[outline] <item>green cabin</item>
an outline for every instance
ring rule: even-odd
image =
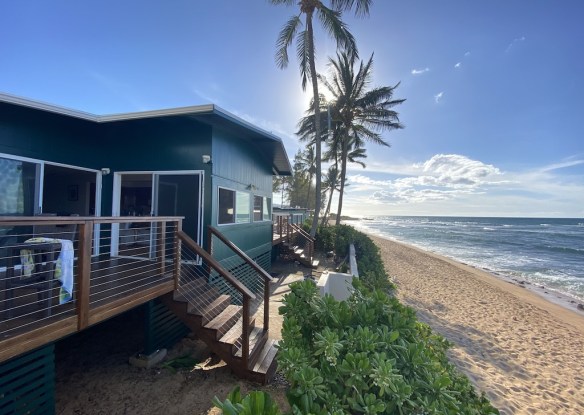
[[[276,342],[269,337],[270,264],[275,232],[272,217],[272,176],[291,174],[291,167],[281,139],[214,105],[207,105],[111,115],[95,115],[0,93],[0,413],[32,413],[30,404],[39,401],[38,413],[52,413],[52,392],[30,387],[26,377],[16,376],[26,366],[34,379],[36,371],[51,372],[53,342],[138,306],[147,307],[148,343],[145,354],[156,350],[188,329],[198,334],[238,375],[265,383],[275,371]],[[36,365],[41,356],[47,364]],[[35,391],[48,398],[37,398]]]

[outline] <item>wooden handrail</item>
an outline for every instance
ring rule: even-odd
[[[159,221],[173,222],[184,219],[184,217],[174,216],[121,216],[111,217],[89,216],[0,216],[0,222],[2,225],[25,226],[37,223],[45,225],[72,224],[76,224],[80,225],[90,221],[96,224],[112,224],[146,222],[161,222]]]
[[[180,240],[188,246],[192,250],[196,252],[210,266],[214,269],[238,291],[250,299],[254,299],[256,298],[255,294],[233,276],[229,271],[225,270],[223,266],[201,247],[197,244],[183,231],[179,230],[177,233]]]
[[[313,242],[316,240],[310,236],[310,234],[305,231],[304,230],[300,225],[296,224],[291,224],[292,227],[297,230],[300,234],[306,238],[311,240]]]
[[[209,226],[209,232],[214,235],[241,258],[250,266],[263,277],[266,282],[271,282],[275,280],[262,268],[245,253],[222,234],[218,230],[211,226]]]

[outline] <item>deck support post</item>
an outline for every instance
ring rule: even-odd
[[[89,307],[90,287],[91,259],[94,221],[84,221],[79,228],[79,244],[77,294],[77,298],[76,302],[78,321],[78,330],[84,330],[89,324]]]

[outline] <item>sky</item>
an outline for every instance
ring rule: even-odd
[[[347,12],[343,18],[356,39],[361,60],[374,55],[372,87],[399,85],[393,97],[407,100],[396,109],[405,128],[382,134],[390,148],[367,144],[366,168],[350,165],[343,213],[352,216],[398,215],[584,217],[584,44],[584,2],[577,0],[414,0],[408,1],[374,0],[369,18],[358,18]],[[155,0],[21,0],[17,2],[0,0],[0,92],[101,115],[206,104],[212,103],[282,138],[290,160],[301,147],[295,135],[298,122],[309,106],[310,93],[302,91],[295,49],[290,49],[290,67],[280,70],[274,60],[278,32],[298,7],[273,6],[266,0]],[[316,25],[317,72],[328,74],[327,59],[335,55],[336,46]]]

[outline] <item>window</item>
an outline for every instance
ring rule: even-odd
[[[218,224],[249,223],[250,219],[250,194],[223,188],[219,188],[218,195],[219,201]]]
[[[227,189],[219,188],[219,201],[218,224],[225,224],[234,223],[235,201],[235,192]]]
[[[271,198],[263,198],[263,220],[269,221],[271,219],[270,215],[271,209]]]
[[[250,219],[250,196],[248,193],[240,192],[236,192],[236,223],[249,223]]]
[[[270,220],[271,204],[271,199],[266,197],[258,196],[254,196],[254,221],[265,221]]]
[[[37,164],[21,161],[4,158],[0,158],[0,174],[2,181],[0,184],[0,216],[5,215],[19,215],[32,216],[35,212],[35,196],[37,192],[36,186],[37,180]]]
[[[254,221],[262,221],[263,219],[263,209],[264,205],[263,204],[263,200],[264,198],[260,196],[254,196]]]

